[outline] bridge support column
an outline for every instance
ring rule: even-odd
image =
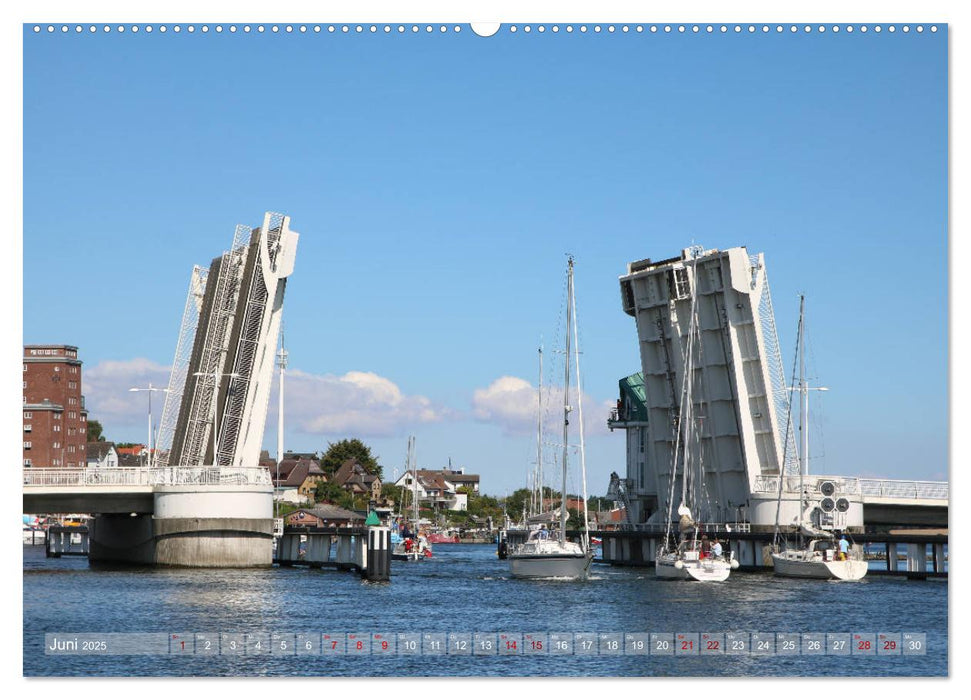
[[[898,558],[897,543],[886,543],[887,570],[889,572],[896,572],[898,569]]]
[[[336,561],[338,569],[346,569],[350,568],[353,560],[353,556],[351,548],[351,534],[343,535],[338,536],[337,544]]]
[[[934,561],[934,573],[944,573],[946,570],[946,560],[944,550],[944,544],[933,544]]]
[[[907,544],[907,571],[910,572],[922,573],[926,571],[926,545],[922,544]]]

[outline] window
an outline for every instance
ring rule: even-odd
[[[31,432],[32,430],[32,425],[30,424],[24,424],[23,430],[25,431],[23,432]]]
[[[24,441],[23,444],[24,449],[31,449],[32,444],[31,441]]]
[[[76,448],[75,447],[74,445],[70,445],[67,451],[70,453],[74,453]]]
[[[69,381],[68,384],[69,389],[76,389],[77,387],[77,382],[73,381]]]
[[[68,418],[71,419],[76,419],[78,414],[74,411],[69,411],[68,414]]]
[[[32,460],[28,458],[26,459],[24,459],[23,462],[25,467],[30,467],[32,464]]]
[[[53,431],[55,432],[59,432],[61,428],[60,429],[60,425],[55,424],[53,427]]]
[[[61,369],[59,366],[55,366],[54,369],[55,372],[60,372],[60,368]]]
[[[23,388],[26,389],[27,387],[27,382],[25,381],[23,381]]]
[[[23,366],[23,371],[26,372],[27,372],[27,366],[25,363]]]
[[[29,419],[32,418],[32,412],[28,411],[25,411],[24,414],[23,413],[25,419]]]
[[[77,374],[77,368],[76,366],[72,366],[69,368],[69,372],[72,374]]]
[[[82,414],[80,417],[80,421],[82,422],[86,422],[86,416]]]
[[[76,429],[74,428],[69,428],[68,431],[68,435],[70,436],[74,436],[76,433]]]
[[[62,418],[62,414],[59,412],[55,412],[53,415],[54,420],[59,420]]]
[[[54,449],[58,449],[62,446],[61,445],[60,443],[55,441],[55,442],[52,443],[52,448]]]
[[[76,405],[77,401],[77,399],[73,397],[70,397],[68,400],[69,405]]]
[[[52,463],[52,466],[60,466],[60,462],[58,459],[54,459]]]

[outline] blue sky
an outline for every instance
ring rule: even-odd
[[[284,310],[294,399],[286,447],[310,451],[353,433],[371,443],[389,471],[403,465],[407,434],[416,434],[421,466],[463,465],[483,475],[483,489],[497,494],[523,485],[535,447],[523,398],[536,380],[536,345],[558,346],[566,251],[576,256],[591,491],[604,492],[609,471],[624,469],[624,437],[603,430],[604,405],[616,397],[616,380],[640,369],[633,320],[621,311],[617,279],[631,260],[670,257],[692,242],[721,248],[743,245],[766,254],[786,368],[791,366],[799,293],[806,292],[814,375],[831,389],[814,409],[821,428],[812,449],[815,472],[937,479],[947,473],[947,30],[931,33],[523,34],[478,37],[462,33],[405,35],[47,34],[24,32],[24,342],[67,342],[80,347],[89,410],[114,440],[143,440],[146,406],[127,387],[163,381],[173,353],[191,265],[204,264],[230,244],[235,223],[258,224],[265,209],[286,212],[302,236]],[[266,445],[275,445],[275,426],[267,426]],[[75,283],[67,297],[59,280]]]

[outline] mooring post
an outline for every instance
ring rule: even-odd
[[[375,526],[369,528],[367,541],[366,578],[371,581],[390,581],[390,528],[386,527]]]

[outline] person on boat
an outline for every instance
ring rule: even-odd
[[[702,559],[707,558],[711,554],[710,544],[708,540],[707,535],[703,535],[701,539],[700,550],[700,554],[699,558]]]
[[[721,558],[723,553],[722,546],[718,538],[715,537],[711,546],[711,556],[715,558]]]
[[[546,528],[545,524],[540,526],[541,528],[538,534],[538,538],[543,540],[548,539],[549,534]]]
[[[403,540],[404,546],[404,550],[406,553],[412,551],[413,543],[412,538],[408,537]]]
[[[839,556],[840,560],[846,560],[848,557],[849,542],[846,538],[845,534],[841,534],[840,539],[838,544],[839,548]]]

